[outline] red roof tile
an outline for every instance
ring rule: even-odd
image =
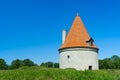
[[[81,19],[78,15],[75,17],[75,19],[69,32],[66,38],[64,43],[61,47],[60,49],[64,48],[77,47],[88,47],[97,48],[93,42],[93,45],[91,46],[87,43],[90,39],[90,37]]]

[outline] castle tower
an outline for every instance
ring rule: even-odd
[[[63,39],[62,43],[63,43],[59,50],[60,58],[60,68],[64,69],[67,68],[74,68],[78,70],[96,70],[100,69],[98,67],[98,48],[95,46],[94,41],[89,35],[79,15],[78,14],[75,18],[70,30],[67,36],[65,29],[64,31],[63,29]]]

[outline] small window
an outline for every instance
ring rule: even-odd
[[[70,57],[68,54],[67,58],[69,59]]]
[[[85,42],[87,42],[89,46],[93,46],[93,44],[94,40],[91,38],[87,41]]]
[[[88,43],[89,46],[93,46],[93,42],[91,41],[89,42]]]

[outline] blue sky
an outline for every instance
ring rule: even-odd
[[[51,61],[55,62],[59,62],[59,56],[58,49],[61,45],[61,31],[64,29],[69,30],[75,17],[77,12],[78,12],[83,21],[83,22],[87,29],[90,35],[94,40],[96,44],[99,48],[99,59],[104,59],[102,58],[110,57],[113,55],[120,55],[120,4],[119,6],[120,1],[118,0],[0,0],[0,58],[1,58],[5,59],[8,64],[10,64],[12,60],[16,59],[18,58],[22,60],[26,58],[32,59],[35,63],[39,64],[42,62]]]

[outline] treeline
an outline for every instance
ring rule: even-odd
[[[52,68],[58,68],[59,66],[59,64],[57,63],[50,62],[42,63],[39,65],[35,64],[32,60],[28,59],[21,60],[19,59],[13,60],[9,66],[4,59],[0,58],[0,70],[8,70],[17,69],[21,67],[28,66],[28,67],[35,66],[45,67]]]
[[[45,63],[41,63],[40,67],[41,66],[42,67],[55,68],[59,68],[59,63],[47,62]]]
[[[103,60],[99,60],[99,68],[102,69],[120,69],[120,57],[116,55],[114,55],[110,58],[104,58]]]
[[[59,68],[59,63],[47,62],[41,63],[40,65],[36,64],[32,61],[29,59],[20,60],[20,59],[13,60],[11,63],[11,65],[7,65],[4,59],[0,58],[0,70],[16,69],[17,69],[21,67],[26,66],[30,67],[31,66],[37,66],[51,68]],[[120,69],[120,57],[116,55],[113,55],[113,56],[109,58],[105,58],[101,60],[99,60],[99,68],[102,69]]]

